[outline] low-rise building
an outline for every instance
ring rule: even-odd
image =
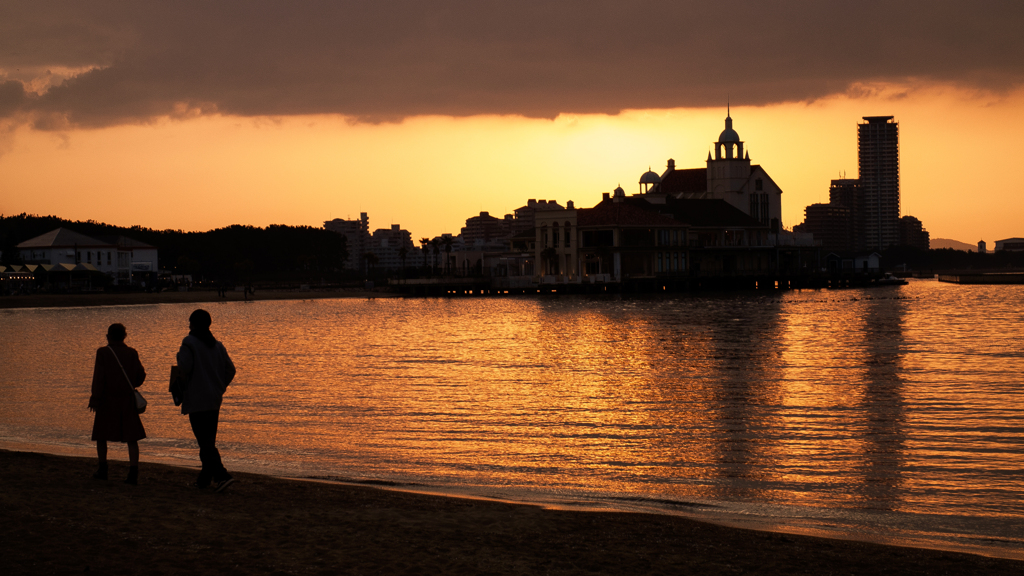
[[[113,278],[115,285],[131,284],[156,274],[158,270],[158,251],[155,247],[124,236],[112,236],[100,238],[93,238],[65,228],[59,228],[39,236],[25,241],[17,245],[21,259],[28,264],[51,265],[83,265],[94,268]]]
[[[997,240],[994,251],[996,252],[1007,251],[1024,251],[1024,238],[1007,238],[1009,239]]]

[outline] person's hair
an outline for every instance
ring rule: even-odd
[[[123,342],[125,339],[127,334],[126,329],[121,323],[116,323],[109,326],[106,336],[109,342]]]
[[[208,329],[212,323],[211,315],[206,311],[202,309],[197,309],[190,315],[189,319],[190,325],[197,328]]]

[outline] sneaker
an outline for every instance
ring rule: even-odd
[[[93,478],[100,480],[108,480],[108,469],[106,463],[99,466],[97,471],[93,474]]]
[[[228,478],[219,482],[215,486],[215,492],[222,492],[232,484],[236,481],[232,478]]]

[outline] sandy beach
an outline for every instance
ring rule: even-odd
[[[228,291],[225,297],[220,297],[215,290],[197,290],[188,292],[132,293],[94,293],[19,295],[0,297],[0,309],[96,306],[130,305],[172,303],[242,302],[247,300],[243,291]],[[344,289],[346,290],[257,290],[255,295],[250,295],[247,301],[278,300],[299,300],[341,298],[390,298],[396,295],[388,292]]]
[[[533,506],[427,495],[368,487],[237,474],[238,482],[223,493],[190,488],[195,470],[145,462],[143,457],[138,487],[121,483],[128,464],[112,460],[109,481],[93,480],[94,459],[0,450],[0,505],[4,520],[0,526],[0,556],[5,574],[59,574],[88,572],[109,574],[669,574],[1024,574],[1024,562],[954,553],[751,531],[707,524],[677,517],[640,514],[546,510]]]

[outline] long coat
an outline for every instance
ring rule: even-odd
[[[91,440],[129,442],[147,437],[136,407],[133,390],[144,382],[146,375],[136,350],[127,346],[123,343],[97,349],[89,407],[96,411]]]

